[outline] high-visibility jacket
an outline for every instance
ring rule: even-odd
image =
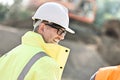
[[[69,49],[64,47],[57,44],[45,43],[41,35],[31,31],[28,31],[22,38],[22,43],[18,46],[7,53],[0,58],[0,80],[17,80],[18,77],[25,66],[33,56],[39,52],[44,52],[49,56],[45,56],[36,61],[30,69],[28,73],[25,76],[24,80],[61,80],[61,78],[65,65],[66,62],[69,54]]]
[[[120,66],[112,66],[108,67],[100,68],[97,72],[94,77],[96,78],[90,80],[120,80]]]

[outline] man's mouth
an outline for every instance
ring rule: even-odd
[[[53,42],[58,44],[60,40],[56,39],[52,40],[55,41]]]

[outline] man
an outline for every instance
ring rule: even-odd
[[[120,66],[119,65],[117,66],[112,66],[101,68],[92,76],[90,80],[120,80]]]
[[[49,2],[45,3],[38,8],[36,12],[32,18],[34,20],[33,27],[34,25],[34,29],[33,31],[29,31],[22,37],[22,41],[20,45],[15,48],[0,58],[0,80],[61,80],[62,73],[64,69],[67,58],[69,54],[69,49],[62,46],[58,45],[59,41],[63,40],[66,33],[66,31],[72,33],[74,33],[74,31],[69,28],[69,24],[68,9],[61,5],[57,3],[52,2]]]

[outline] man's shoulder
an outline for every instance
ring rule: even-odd
[[[112,70],[116,70],[120,69],[120,66],[110,66],[106,67],[100,68],[101,71],[105,71]]]

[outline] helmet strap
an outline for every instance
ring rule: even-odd
[[[33,31],[35,31],[35,30],[39,25],[42,21],[43,20],[38,20],[38,21],[34,23],[33,21],[33,25],[34,27]]]

